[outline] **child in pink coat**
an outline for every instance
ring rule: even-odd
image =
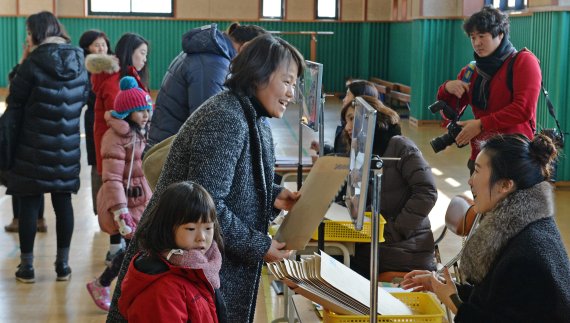
[[[102,165],[102,177],[103,183],[97,197],[97,206],[99,223],[102,230],[112,235],[120,232],[128,244],[133,234],[152,193],[143,173],[142,166],[142,154],[145,148],[146,136],[146,131],[152,108],[152,102],[149,94],[137,86],[137,82],[133,77],[127,76],[120,80],[120,92],[115,99],[114,110],[106,112],[105,119],[109,128],[104,134],[101,147]],[[124,252],[120,252],[113,260],[111,265],[105,269],[101,276],[87,284],[87,289],[98,307],[104,310],[108,311],[110,304],[110,284],[117,276],[124,257]]]

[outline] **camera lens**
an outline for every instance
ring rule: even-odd
[[[443,150],[448,146],[454,143],[454,139],[447,133],[435,138],[430,141],[430,144],[435,153],[438,153]]]

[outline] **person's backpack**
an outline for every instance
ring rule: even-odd
[[[161,172],[165,162],[170,150],[172,143],[176,136],[177,135],[173,135],[169,137],[151,147],[146,153],[143,158],[143,163],[142,163],[144,175],[152,191],[154,192],[157,183]]]
[[[556,117],[555,110],[554,106],[550,99],[548,95],[548,91],[544,88],[544,84],[541,80],[541,89],[544,95],[549,113],[555,121],[557,128],[542,129],[537,132],[547,136],[552,139],[555,144],[557,148],[561,149],[564,147],[565,135],[566,133],[562,130],[559,122]],[[530,51],[525,47],[515,54],[509,62],[507,68],[507,85],[511,93],[513,93],[513,66],[516,59],[519,53],[523,51]]]

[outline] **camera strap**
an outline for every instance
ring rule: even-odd
[[[548,92],[545,87],[543,81],[541,81],[541,90],[544,95],[549,113],[554,120],[556,124],[558,130],[563,137],[566,133],[561,129],[560,123],[556,117],[555,109],[553,104],[549,97]],[[515,53],[509,63],[507,70],[507,84],[512,96],[514,91],[513,86],[513,72],[514,74],[513,68],[515,60],[520,52],[525,51],[529,51],[526,47]]]
[[[470,63],[466,65],[464,74],[463,75],[461,79],[461,81],[466,83],[470,83],[470,81],[476,68],[476,61],[471,61]],[[457,101],[456,107],[456,111],[458,111],[458,115],[457,120],[461,118],[467,107],[467,104],[461,111],[460,103],[461,103],[459,98]]]

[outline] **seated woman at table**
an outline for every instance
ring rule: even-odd
[[[346,93],[342,101],[343,107],[359,96],[368,95],[366,96],[378,97],[379,93],[373,83],[361,80],[359,81],[354,81],[347,85]],[[324,150],[324,154],[348,155],[349,147],[348,142],[344,134],[345,132],[345,127],[346,123],[344,118],[341,114],[340,125],[337,126],[335,133],[334,146],[325,143]],[[318,152],[320,147],[318,142],[313,140],[311,143],[310,149],[314,150]]]
[[[400,120],[398,114],[393,110],[383,105],[376,97],[363,96],[361,97],[377,111],[377,116],[373,147],[373,154],[382,157],[396,157],[401,159],[396,161],[384,160],[382,183],[381,206],[381,213],[387,222],[384,229],[385,242],[379,245],[379,272],[406,272],[418,268],[429,270],[435,270],[434,250],[434,240],[428,215],[435,204],[437,199],[437,191],[431,168],[423,157],[421,152],[412,140],[401,135]],[[363,276],[369,279],[370,263],[370,243],[358,243],[355,248],[355,255],[351,260],[351,268]],[[343,107],[341,114],[346,123],[345,130],[345,135],[348,141],[352,132],[355,106],[353,101]]]
[[[474,198],[475,211],[482,214],[482,219],[477,229],[465,245],[460,261],[462,274],[468,284],[455,284],[446,268],[444,280],[424,270],[411,271],[405,277],[401,287],[432,291],[455,315],[455,322],[570,322],[570,263],[554,218],[555,207],[550,179],[553,162],[557,154],[555,146],[548,136],[537,135],[532,141],[520,134],[495,135],[483,143],[475,161],[475,169],[469,181]]]

